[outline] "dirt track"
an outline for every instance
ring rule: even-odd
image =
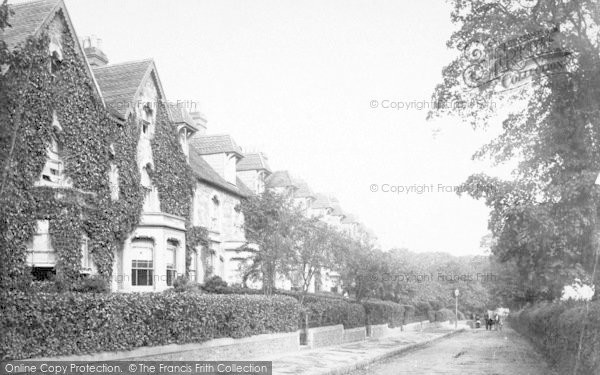
[[[470,330],[447,339],[442,340],[422,349],[383,361],[352,373],[353,375],[380,374],[474,374],[497,375],[501,374],[520,375],[551,375],[556,373],[551,371],[543,358],[526,340],[511,329],[505,326],[503,331],[488,331],[484,329]]]

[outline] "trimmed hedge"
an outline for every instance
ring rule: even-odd
[[[449,321],[453,322],[456,320],[455,313],[455,312],[449,309],[445,308],[444,308],[435,312],[435,321],[438,322],[444,322]]]
[[[0,360],[17,359],[36,357],[80,354],[107,351],[128,350],[138,347],[199,342],[222,337],[240,338],[258,334],[294,331],[298,329],[299,304],[292,298],[282,296],[216,295],[183,292],[177,293],[113,294],[83,293],[37,293],[33,294],[13,293],[3,295],[0,325]]]
[[[367,302],[362,302],[368,316],[368,321],[371,325],[384,324],[388,324],[390,328],[398,327],[402,325],[404,321],[405,308],[401,305],[390,301],[371,301]]]
[[[589,312],[586,317],[585,302],[545,303],[523,310],[516,314],[510,316],[510,322],[512,327],[529,338],[544,352],[551,364],[557,367],[560,373],[574,373],[578,356],[579,343],[583,330],[583,338],[577,366],[577,374],[600,374],[600,301],[596,301],[589,304]]]
[[[340,299],[327,298],[323,298],[312,296],[306,296],[304,300],[303,311],[305,313],[300,315],[300,327],[305,326],[304,314],[308,314],[308,323],[310,328],[331,325],[343,324],[345,329],[360,327],[365,325],[366,317],[365,309],[361,304],[348,302]]]

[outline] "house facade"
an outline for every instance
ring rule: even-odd
[[[158,111],[162,108],[167,109],[169,119],[173,126],[173,131],[178,133],[180,138],[185,140],[197,130],[195,124],[186,118],[173,118],[176,114],[173,110],[163,106],[166,101],[155,64],[151,59],[117,64],[96,65],[92,69],[105,102],[112,111],[123,120],[133,117],[139,120],[141,131],[136,147],[137,153],[137,164],[141,178],[140,182],[146,193],[139,223],[133,232],[126,238],[122,247],[115,253],[113,269],[112,289],[116,291],[135,292],[160,291],[172,286],[177,275],[184,275],[186,270],[186,236],[186,218],[161,211],[161,197],[150,175],[154,169],[155,161],[152,144],[156,132]],[[90,51],[97,55],[99,49],[92,44]],[[182,149],[185,154],[186,142],[181,142]]]
[[[67,273],[73,280],[95,275],[110,276],[110,289],[119,292],[156,292],[172,287],[176,278],[185,275],[193,282],[201,283],[211,276],[219,276],[230,284],[242,284],[244,266],[254,255],[245,237],[241,207],[243,200],[269,189],[290,196],[307,217],[319,217],[329,225],[349,230],[357,225],[353,220],[347,220],[335,198],[313,192],[305,181],[293,178],[288,171],[272,172],[266,156],[260,152],[244,153],[229,134],[207,134],[207,121],[203,115],[169,103],[161,83],[156,64],[150,59],[110,64],[98,38],[86,37],[81,42],[74,29],[63,0],[38,0],[11,6],[15,13],[11,18],[12,27],[0,32],[0,36],[10,49],[23,46],[29,37],[48,36],[48,64],[41,67],[50,77],[45,84],[52,93],[43,125],[45,139],[24,138],[19,140],[22,144],[41,144],[39,154],[44,154],[44,161],[37,164],[31,186],[38,196],[34,210],[31,233],[26,240],[26,263],[39,281]],[[187,190],[180,185],[168,186],[169,178],[157,180],[157,171],[165,167],[167,158],[189,169],[189,196],[180,195],[178,200],[169,195],[170,190]],[[194,228],[206,228],[208,244],[198,245],[189,253],[187,237]],[[334,289],[321,279],[310,286],[310,291]],[[295,284],[286,278],[278,277],[276,288],[291,289]],[[12,74],[9,66],[2,68],[2,74]],[[158,143],[165,137],[176,142]],[[324,269],[323,276],[335,275]],[[68,97],[77,89],[77,98]],[[170,178],[176,181],[181,175]]]
[[[241,206],[241,201],[254,193],[236,175],[237,164],[243,157],[241,150],[230,135],[207,135],[200,132],[190,139],[190,162],[197,178],[196,187],[194,192],[192,221],[194,226],[200,226],[208,229],[210,245],[205,249],[198,249],[192,260],[193,267],[198,268],[196,281],[201,282],[210,276],[218,276],[230,284],[242,284],[242,266],[250,256],[249,252],[240,250],[246,243]]]

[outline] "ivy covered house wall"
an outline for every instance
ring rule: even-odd
[[[134,142],[136,151],[135,159],[140,176],[140,184],[145,193],[139,223],[115,254],[114,273],[112,289],[118,291],[160,291],[172,286],[175,279],[187,274],[187,259],[186,232],[189,226],[193,188],[193,178],[185,153],[185,145],[180,134],[188,135],[196,130],[193,124],[178,125],[172,119],[154,62],[150,59],[95,67],[93,71],[107,106],[123,118],[134,119],[139,128],[139,138]]]
[[[4,130],[0,139],[0,150],[2,157],[2,174],[0,198],[2,232],[0,249],[3,261],[0,274],[2,287],[23,288],[29,285],[32,270],[35,277],[46,278],[54,274],[59,286],[72,289],[85,274],[96,273],[107,280],[111,278],[114,253],[122,241],[138,222],[143,195],[129,142],[138,135],[131,123],[119,121],[106,110],[64,5],[61,1],[44,0],[12,6],[7,26],[0,34],[0,64],[4,69],[0,77],[1,99],[0,114]],[[111,177],[117,168],[121,171],[117,179]],[[115,190],[127,199],[115,199]]]
[[[182,130],[188,137],[195,131],[195,127],[174,125],[165,104],[165,97],[154,63],[150,60],[111,65],[89,38],[84,50],[78,40],[63,2],[59,0],[41,0],[11,6],[10,25],[0,32],[0,64],[3,68],[0,77],[0,118],[5,125],[0,140],[0,151],[3,161],[0,202],[1,226],[0,249],[2,258],[0,274],[2,287],[23,288],[30,284],[32,268],[39,279],[54,274],[61,287],[72,288],[87,275],[96,274],[105,279],[114,291],[158,291],[169,287],[177,276],[187,274],[190,252],[187,242],[195,246],[203,241],[202,231],[191,227],[190,218],[194,180],[181,139]]]

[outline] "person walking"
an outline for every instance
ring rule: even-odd
[[[496,331],[497,330],[502,331],[502,316],[501,318],[500,314],[496,313],[495,318]]]

